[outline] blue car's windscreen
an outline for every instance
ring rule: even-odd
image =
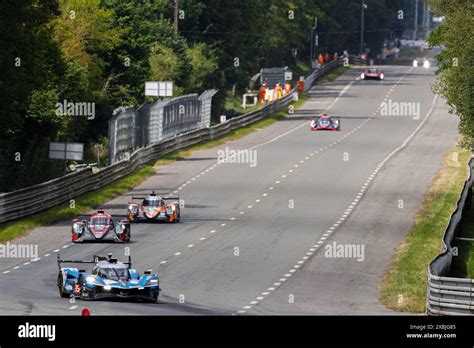
[[[128,270],[125,268],[101,268],[99,274],[99,276],[103,277],[107,279],[116,280],[127,280],[129,277]]]

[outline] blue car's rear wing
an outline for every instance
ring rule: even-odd
[[[57,263],[59,268],[61,268],[61,263],[66,263],[87,264],[95,264],[101,261],[117,262],[118,259],[114,258],[112,258],[112,254],[108,254],[108,257],[95,255],[92,261],[78,260],[63,260],[60,258],[60,254],[57,254]],[[128,258],[128,262],[123,262],[123,264],[127,265],[129,269],[132,267],[131,255],[129,255]]]

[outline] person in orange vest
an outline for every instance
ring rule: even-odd
[[[280,99],[282,98],[282,93],[283,89],[282,85],[278,82],[275,89],[277,94],[277,98]]]
[[[260,102],[262,105],[265,101],[266,92],[267,86],[265,82],[261,85],[261,86],[259,90],[259,96]]]
[[[286,81],[285,83],[284,90],[285,94],[287,94],[291,92],[291,85],[289,81]]]
[[[328,63],[329,61],[329,54],[330,53],[326,52],[325,57],[325,63]]]
[[[334,59],[335,61],[339,58],[338,57],[337,51],[334,55]]]
[[[323,65],[324,62],[322,54],[319,54],[318,61],[319,65]]]

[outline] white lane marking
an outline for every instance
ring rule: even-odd
[[[239,314],[243,314],[247,312],[244,310],[240,310],[236,312]]]
[[[258,303],[258,301],[251,301],[250,304],[254,305]]]
[[[200,240],[202,241],[206,239],[205,237],[201,237]]]
[[[4,271],[3,274],[6,274],[10,273],[10,270],[6,270],[8,271]]]
[[[51,255],[48,253],[49,254],[46,254],[42,257],[47,257]]]
[[[211,234],[216,232],[216,230],[211,230],[210,232]]]
[[[181,255],[181,252],[177,252],[173,255],[177,256]]]
[[[26,262],[22,264],[25,265],[25,266],[30,264],[30,262]]]
[[[79,307],[76,305],[74,306],[72,306],[68,309],[73,310],[77,308]]]
[[[168,261],[164,260],[159,263],[162,264],[168,263],[166,262]]]
[[[242,308],[246,309],[250,309],[253,307],[251,306],[245,306]]]
[[[17,266],[13,267],[14,270],[16,270],[20,268],[20,266]]]
[[[227,224],[223,223],[219,226],[223,227],[226,226],[226,225]]]
[[[265,296],[269,294],[269,292],[262,292],[263,293],[261,294]]]
[[[186,247],[191,248],[195,245],[194,244],[190,244]]]
[[[65,249],[69,246],[67,245],[65,245],[61,248]]]

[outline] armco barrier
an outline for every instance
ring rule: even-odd
[[[453,278],[448,276],[451,268],[452,259],[456,251],[452,246],[452,242],[460,227],[461,221],[466,210],[470,209],[472,194],[472,184],[474,179],[472,174],[474,161],[472,158],[468,164],[469,176],[465,183],[456,208],[450,219],[443,238],[443,248],[442,253],[431,262],[428,267],[427,308],[427,314],[432,315],[474,315],[474,279]]]
[[[270,115],[291,103],[294,99],[297,92],[294,88],[288,95],[256,111],[250,112],[231,119],[224,123],[214,126],[191,131],[146,147],[141,148],[132,153],[130,157],[113,164],[95,173],[90,168],[39,184],[12,192],[0,194],[0,223],[35,214],[71,200],[85,193],[104,187],[125,176],[147,163],[173,151],[207,140],[224,135],[234,130],[248,125]],[[336,67],[343,64],[342,56],[339,60],[332,62],[313,72],[305,81],[305,90],[309,89],[319,77]]]

